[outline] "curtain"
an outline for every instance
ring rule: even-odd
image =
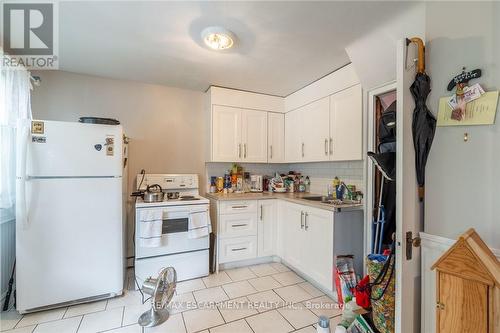
[[[30,74],[27,70],[21,69],[11,69],[1,68],[0,77],[0,223],[14,219],[15,215],[15,188],[16,166],[16,132],[21,123],[23,127],[29,126],[29,122],[32,118],[30,99]],[[26,127],[21,130],[26,131]]]

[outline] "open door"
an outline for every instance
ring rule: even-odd
[[[396,306],[395,331],[399,333],[420,333],[420,295],[421,291],[420,280],[420,270],[421,264],[420,249],[412,245],[412,239],[418,237],[421,230],[420,214],[415,167],[415,155],[412,134],[412,117],[415,104],[409,88],[415,79],[416,71],[413,60],[417,58],[417,48],[412,43],[407,47],[406,40],[400,40],[397,47],[397,64],[396,75],[397,97],[397,118],[396,187]]]

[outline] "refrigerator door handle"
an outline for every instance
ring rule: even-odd
[[[27,120],[23,119],[18,121],[17,127],[17,131],[18,135],[16,140],[17,150],[20,154],[17,166],[16,175],[18,182],[20,182],[18,190],[21,192],[18,197],[22,201],[16,204],[18,212],[18,216],[15,218],[20,218],[22,221],[22,225],[26,228],[28,225],[28,210],[29,208],[27,203],[26,188],[26,182],[30,179],[27,175],[27,159],[29,140],[30,130],[30,126]]]

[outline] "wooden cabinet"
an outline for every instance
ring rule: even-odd
[[[214,105],[212,112],[212,161],[223,162],[267,162],[267,112],[244,109],[224,106]]]
[[[284,260],[292,266],[310,277],[326,289],[333,290],[332,280],[333,250],[333,212],[302,205],[290,203],[286,203],[283,207],[283,217],[280,223],[280,231],[281,235],[280,240],[282,244]]]
[[[257,237],[258,241],[257,256],[260,257],[271,256],[276,254],[276,248],[278,213],[278,204],[277,200],[260,200],[258,203],[258,232]]]
[[[448,251],[444,253],[431,268],[437,270],[436,301],[436,333],[453,333],[457,332],[470,333],[495,333],[500,332],[500,263],[496,257],[473,229],[468,229]]]
[[[487,285],[473,281],[468,280],[448,274],[444,273],[439,275],[439,298],[440,302],[439,307],[443,307],[439,311],[439,328],[438,332],[489,332],[487,327],[488,319],[488,297]]]
[[[362,126],[363,122],[362,115],[362,94],[361,85],[357,85],[330,96],[330,125],[329,150],[330,160],[334,161],[357,160],[362,159]]]
[[[285,162],[285,123],[284,114],[278,113],[269,112],[268,115],[268,163],[281,163]]]

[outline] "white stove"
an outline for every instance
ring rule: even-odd
[[[165,193],[164,200],[161,202],[146,203],[140,198],[137,199],[136,204],[136,208],[141,207],[176,206],[181,205],[208,204],[209,200],[199,195],[199,186],[198,175],[194,174],[137,174],[137,186],[138,190],[145,190],[148,185],[159,184]],[[175,194],[176,192],[180,198],[172,199],[168,198],[169,194]]]
[[[163,202],[145,203],[141,198],[137,198],[135,209],[136,214],[135,235],[135,272],[137,283],[140,286],[144,280],[150,276],[155,276],[164,267],[172,266],[176,269],[178,281],[186,280],[209,275],[209,234],[195,237],[190,236],[189,223],[190,217],[201,212],[205,212],[210,225],[209,212],[209,200],[199,195],[199,183],[197,174],[138,174],[137,179],[137,188],[144,191],[148,185],[159,184],[165,194]],[[140,216],[145,216],[148,212],[161,218],[161,241],[154,246],[145,245],[143,228],[147,228]]]

